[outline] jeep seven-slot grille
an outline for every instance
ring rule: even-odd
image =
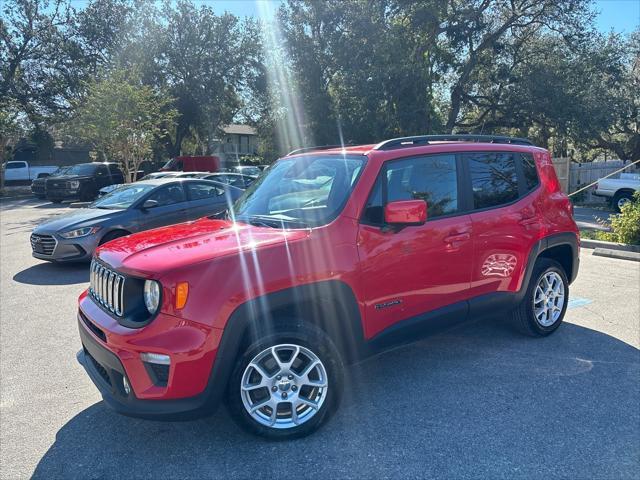
[[[118,316],[122,316],[124,309],[124,289],[125,277],[115,272],[96,261],[92,259],[90,270],[90,282],[89,293],[96,301],[111,312]]]
[[[45,255],[52,255],[56,245],[57,241],[53,236],[49,235],[43,235],[33,233],[30,238],[31,245],[34,252]]]

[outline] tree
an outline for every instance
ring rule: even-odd
[[[256,66],[260,64],[260,38],[257,23],[248,19],[241,22],[236,16],[226,13],[217,16],[210,6],[202,5],[199,9],[191,2],[181,0],[177,2],[166,2],[156,9],[146,4],[143,12],[137,12],[138,18],[144,15],[137,24],[139,29],[133,33],[126,46],[121,57],[122,66],[139,68],[144,83],[169,92],[175,100],[175,107],[180,115],[173,129],[167,129],[161,139],[169,156],[178,156],[181,152],[183,141],[189,137],[201,145],[201,150],[208,151],[221,132],[221,127],[230,123],[242,112],[250,93],[249,84],[257,73]]]
[[[79,14],[71,7],[68,0],[9,0],[4,5],[0,22],[0,98],[11,98],[27,116],[30,122],[43,128],[67,114],[73,100],[80,95],[85,81],[92,77],[100,66],[109,60],[107,52],[112,50],[120,32],[118,28],[127,10],[121,0],[94,0]]]
[[[17,143],[23,132],[18,106],[13,102],[7,99],[0,100],[0,166],[9,160],[12,147]],[[0,167],[0,194],[4,189],[4,170]]]
[[[173,98],[141,83],[138,78],[122,70],[116,70],[104,79],[91,83],[87,88],[87,97],[73,105],[77,113],[67,128],[70,133],[91,143],[100,153],[104,160],[115,160],[121,163],[127,181],[133,181],[141,163],[151,155],[155,139],[174,127],[177,113],[172,107]]]

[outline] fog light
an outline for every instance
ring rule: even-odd
[[[126,394],[129,395],[131,392],[131,388],[129,383],[126,377],[123,376],[123,387]]]
[[[157,364],[162,365],[170,365],[170,356],[162,354],[145,352],[140,354],[142,361],[149,363]]]

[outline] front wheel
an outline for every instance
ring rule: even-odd
[[[320,427],[337,407],[342,393],[343,379],[343,366],[339,353],[330,338],[323,332],[313,327],[300,326],[294,329],[271,335],[258,341],[246,349],[232,375],[227,395],[227,404],[234,419],[243,427],[252,433],[272,439],[288,439],[306,436]]]
[[[567,308],[569,291],[568,286],[568,280],[563,268],[558,262],[545,258],[540,258],[536,262],[527,291],[523,300],[513,313],[513,318],[524,333],[534,336],[547,336],[556,330],[562,322]]]

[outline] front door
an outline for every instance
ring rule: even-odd
[[[418,319],[430,313],[448,312],[461,317],[466,316],[468,292],[470,282],[472,259],[472,226],[470,217],[463,213],[458,180],[459,162],[454,154],[443,154],[408,158],[387,162],[383,168],[365,209],[358,236],[358,244],[362,276],[366,294],[366,308],[365,335],[369,339],[401,320]],[[393,231],[384,225],[384,205],[390,201],[422,199],[427,202],[427,221],[424,225],[406,227],[399,231]]]
[[[182,185],[178,182],[158,188],[151,193],[145,200],[153,200],[157,202],[156,206],[142,210],[141,222],[145,230],[178,223],[184,222],[188,220],[188,203]]]

